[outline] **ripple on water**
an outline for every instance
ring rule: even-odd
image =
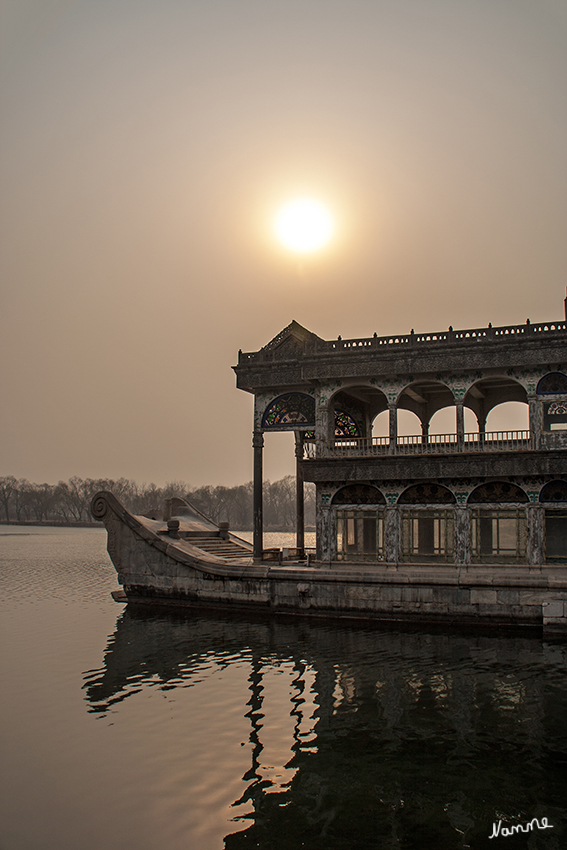
[[[350,850],[491,847],[488,836],[496,813],[508,824],[545,814],[554,825],[553,835],[534,836],[530,846],[558,850],[566,845],[564,824],[567,818],[566,644],[519,636],[434,633],[281,618],[266,619],[124,608],[108,601],[116,580],[104,549],[104,531],[44,530],[37,534],[17,534],[0,541],[0,585],[6,637],[1,669],[5,717],[10,729],[4,759],[5,780],[0,787],[0,845],[6,835],[16,836],[12,845],[40,850],[156,849],[241,850],[250,846],[266,850]]]

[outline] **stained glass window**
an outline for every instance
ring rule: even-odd
[[[370,485],[362,484],[346,485],[338,491],[333,498],[332,503],[335,504],[385,504],[385,498],[381,491]]]
[[[343,411],[335,410],[335,436],[337,437],[360,436],[359,429],[354,419],[350,415]]]
[[[455,497],[447,487],[434,483],[425,483],[416,485],[410,487],[400,495],[399,502],[403,504],[451,504],[456,502]]]
[[[543,377],[539,382],[537,389],[537,393],[542,394],[552,394],[567,393],[567,377],[564,373],[557,372],[555,373],[551,373]]]
[[[476,488],[471,494],[468,499],[469,503],[523,503],[528,501],[528,497],[524,491],[518,486],[508,482],[498,481],[484,483]]]
[[[547,409],[547,413],[550,415],[560,415],[567,414],[567,402],[552,402]]]
[[[264,414],[262,421],[262,429],[292,427],[299,425],[315,427],[315,403],[313,398],[307,394],[295,392],[282,395],[270,403]]]
[[[567,502],[567,482],[562,480],[556,480],[551,482],[550,482],[544,486],[540,494],[540,502]]]

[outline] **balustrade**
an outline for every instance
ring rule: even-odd
[[[523,336],[563,333],[567,330],[567,321],[560,320],[556,322],[530,323],[506,326],[458,330],[451,328],[445,331],[426,333],[414,333],[383,336],[374,335],[368,338],[328,340],[318,340],[316,344],[308,348],[307,355],[318,355],[332,352],[345,354],[354,353],[365,353],[373,349],[383,350],[390,347],[419,347],[433,345],[461,345],[465,343],[476,343],[505,341]],[[239,364],[254,361],[270,360],[273,356],[271,350],[262,350],[255,352],[239,352]]]
[[[385,455],[450,454],[460,452],[467,453],[472,452],[525,451],[532,448],[531,434],[529,430],[512,430],[514,431],[475,432],[465,433],[461,442],[455,433],[444,434],[398,436],[392,452],[390,437],[340,437],[318,440],[309,438],[304,441],[304,460],[329,457],[365,457]]]

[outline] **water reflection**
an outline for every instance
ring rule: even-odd
[[[246,720],[248,769],[239,777],[244,792],[234,800],[225,840],[226,849],[286,850],[307,847],[312,850],[493,847],[489,838],[494,820],[509,825],[545,815],[554,828],[510,840],[529,848],[559,848],[565,846],[565,817],[567,813],[566,644],[530,637],[395,631],[352,625],[281,619],[264,621],[222,614],[182,614],[126,608],[109,640],[103,668],[84,675],[88,710],[102,717],[151,688],[167,692],[191,687],[197,701],[203,684],[222,671],[245,665],[240,692],[230,691],[217,713],[229,725],[234,712]],[[233,782],[234,761],[218,768],[223,782]],[[197,734],[213,734],[206,727]]]

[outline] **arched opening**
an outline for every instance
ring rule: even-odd
[[[429,424],[429,435],[440,435],[444,434],[451,435],[456,435],[457,431],[456,408],[454,405],[449,407],[441,409],[434,414]],[[464,430],[466,434],[478,432],[478,421],[473,411],[466,407],[464,409]]]
[[[487,434],[500,433],[506,433],[522,431],[529,431],[529,407],[527,403],[523,402],[504,402],[495,406],[487,415],[485,430]]]
[[[422,431],[421,422],[417,414],[411,411],[398,409],[396,412],[397,420],[397,431],[398,437],[405,437],[421,435]],[[372,437],[381,438],[387,438],[389,435],[389,411],[385,410],[377,416],[372,424]]]
[[[545,485],[540,494],[540,502],[545,503],[544,516],[544,549],[546,562],[553,563],[567,563],[567,480],[555,480]]]
[[[474,412],[478,422],[478,431],[482,434],[492,434],[501,433],[499,439],[506,439],[501,435],[507,433],[511,436],[511,432],[529,431],[529,411],[526,391],[523,386],[513,379],[506,376],[496,376],[480,380],[471,386],[465,396],[464,406]]]
[[[412,411],[398,408],[397,413],[397,431],[398,437],[407,437],[415,435],[421,435],[422,430],[421,426],[421,422],[417,414]]]
[[[328,436],[329,438],[356,437],[368,438],[372,436],[372,421],[383,411],[387,411],[387,400],[385,394],[374,387],[361,385],[344,388],[336,393],[329,401],[329,408],[332,414],[329,418],[329,427],[331,432]]]
[[[386,409],[376,416],[372,424],[372,437],[381,438],[379,437],[386,438],[389,436],[389,410]]]
[[[334,496],[332,502],[333,506],[338,506],[335,513],[336,560],[384,560],[384,509],[385,497],[376,487],[366,484],[352,484],[341,488]],[[350,504],[350,508],[342,507]]]
[[[454,513],[452,508],[425,508],[420,506],[440,505],[454,505],[455,497],[448,488],[431,481],[408,487],[400,496],[398,502],[402,506],[401,511],[401,560],[407,562],[432,561],[443,562],[452,561],[454,554]]]
[[[526,510],[517,504],[529,502],[526,493],[517,485],[504,481],[491,481],[478,486],[470,495],[468,501],[471,506],[471,561],[478,563],[497,563],[524,562],[526,557]],[[474,507],[483,504],[493,507]],[[498,507],[498,505],[510,505],[510,507]]]

